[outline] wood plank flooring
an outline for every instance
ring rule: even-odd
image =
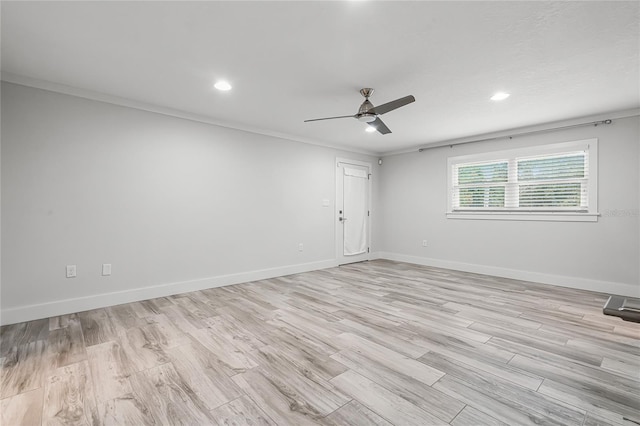
[[[4,425],[218,425],[572,425],[640,425],[640,325],[601,315],[607,295],[506,279],[380,260],[249,283],[183,294],[1,327],[0,423]]]

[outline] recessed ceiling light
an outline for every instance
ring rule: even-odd
[[[508,93],[503,92],[499,92],[495,94],[494,94],[490,99],[494,101],[500,101],[505,99],[509,97],[511,95]]]
[[[365,131],[371,133],[375,132],[377,129],[374,127],[370,125],[367,125]]]
[[[226,81],[220,80],[214,84],[214,87],[218,90],[223,91],[227,91],[231,90],[232,86]]]

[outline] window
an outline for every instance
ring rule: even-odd
[[[447,216],[451,218],[486,219],[554,220],[597,221],[597,139],[531,147],[521,149],[448,158],[448,207]]]

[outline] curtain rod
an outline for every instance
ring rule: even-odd
[[[503,136],[499,136],[487,138],[468,141],[458,142],[444,143],[432,146],[423,147],[418,149],[418,152],[422,152],[426,150],[446,146],[452,147],[455,145],[459,145],[503,139],[512,139],[519,136],[529,135],[559,130],[562,130],[579,127],[589,126],[608,125],[612,123],[612,119],[604,119],[606,120],[595,121],[570,125],[538,130],[528,131]]]

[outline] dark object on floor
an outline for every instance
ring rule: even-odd
[[[626,321],[636,322],[640,323],[640,299],[628,297],[611,295],[603,308],[603,313],[606,315],[610,315],[619,317]]]

